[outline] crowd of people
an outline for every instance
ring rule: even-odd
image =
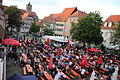
[[[67,43],[60,47],[56,47],[49,43],[51,42],[47,41],[44,44],[40,39],[39,41],[35,40],[29,40],[27,39],[26,41],[22,40],[18,41],[22,44],[20,46],[14,47],[13,46],[13,50],[8,56],[8,58],[14,58],[16,65],[19,61],[20,63],[21,68],[22,67],[24,76],[25,75],[36,75],[37,78],[41,80],[48,80],[46,79],[53,80],[81,80],[90,80],[92,74],[94,71],[94,80],[111,80],[113,73],[117,70],[115,69],[120,67],[120,61],[116,58],[117,56],[112,53],[108,50],[106,48],[103,53],[94,51],[89,51],[89,49],[86,49],[81,46],[70,45],[69,42],[69,40]],[[117,78],[120,79],[120,69],[119,69]],[[17,66],[19,66],[18,64]]]

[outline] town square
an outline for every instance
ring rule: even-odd
[[[0,80],[120,80],[120,4],[119,6],[120,1],[116,0],[28,0],[0,0]]]

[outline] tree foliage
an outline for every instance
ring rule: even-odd
[[[79,19],[78,18],[78,23],[72,23],[72,27],[70,31],[72,38],[78,41],[85,43],[92,44],[90,43],[99,44],[103,42],[103,39],[102,34],[100,28],[102,24],[102,17],[101,17],[99,12],[92,12],[87,15]]]
[[[44,35],[51,35],[51,37],[54,33],[54,30],[47,27],[44,27],[43,32],[44,30]]]
[[[114,44],[119,44],[120,46],[120,23],[116,24],[117,27],[114,29],[113,38],[112,36]]]
[[[21,17],[22,13],[20,9],[19,9],[15,6],[11,6],[9,7],[5,10],[5,14],[8,16],[7,21],[7,26],[6,27],[8,31],[8,28],[11,28],[12,31],[13,28],[17,28],[17,29],[21,27],[22,23],[22,18]]]
[[[40,25],[36,24],[36,22],[33,22],[29,31],[31,33],[36,33],[40,31]]]

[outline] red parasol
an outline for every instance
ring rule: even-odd
[[[2,39],[2,44],[5,45],[11,45],[20,46],[20,44],[17,40],[11,39],[4,39],[3,41]]]

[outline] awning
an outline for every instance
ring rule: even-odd
[[[49,39],[48,38],[51,40],[57,41],[60,42],[68,42],[68,39],[64,37],[58,36],[44,36],[41,38],[45,39]]]

